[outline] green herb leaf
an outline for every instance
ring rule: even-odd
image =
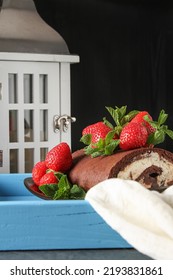
[[[85,155],[86,154],[87,155],[91,155],[94,151],[98,151],[99,149],[98,148],[91,145],[87,146],[84,148]]]
[[[90,134],[86,134],[82,136],[80,140],[82,142],[86,145],[90,145],[91,143],[92,135]]]
[[[173,131],[168,129],[165,131],[168,136],[173,140]]]
[[[140,112],[138,110],[134,110],[132,111],[131,111],[126,115],[122,118],[121,123],[121,125],[127,124],[129,122]]]
[[[76,185],[73,185],[70,191],[70,199],[84,199],[86,194],[86,193],[83,188],[82,188],[75,184]]]
[[[107,146],[106,144],[105,151],[105,155],[112,155],[113,154],[115,150],[118,146],[120,142],[120,140],[112,140]]]
[[[56,177],[59,179],[59,182],[55,184],[46,184],[39,187],[40,190],[48,197],[49,197],[54,200],[76,199],[83,199],[85,194],[85,191],[80,187],[76,185],[72,185],[69,181],[67,175],[60,172],[55,172]]]
[[[108,133],[106,136],[105,140],[105,144],[108,145],[114,137],[116,133],[115,130],[113,130],[109,132]]]
[[[120,108],[116,106],[115,109],[111,107],[106,107],[106,108],[110,114],[114,121],[116,125],[116,126],[120,126],[121,125],[121,121],[124,116],[125,116],[126,112],[127,106],[123,106]]]
[[[39,186],[39,189],[48,197],[53,198],[55,193],[58,188],[58,184],[44,184],[46,185]]]
[[[105,155],[104,151],[102,150],[100,151],[93,151],[91,155],[92,159],[93,158]]]
[[[70,194],[70,184],[67,178],[67,175],[64,174],[63,177],[62,175],[58,183],[58,188],[55,193],[53,198],[54,200],[61,199],[68,199]]]
[[[168,117],[168,113],[167,115],[164,110],[161,110],[161,111],[158,118],[158,122],[159,126],[160,126],[165,123]]]
[[[66,187],[60,186],[62,187],[59,187],[57,191],[55,193],[53,197],[54,200],[58,200],[62,199],[60,200],[65,200],[70,198],[70,189],[69,189]]]
[[[165,135],[164,131],[160,130],[156,130],[155,132],[149,135],[147,142],[149,144],[157,145],[163,142],[164,142],[165,139]]]
[[[106,118],[105,116],[103,119],[104,124],[111,128],[112,129],[114,129],[114,127]]]
[[[172,140],[173,138],[173,131],[169,129],[168,128],[168,127],[165,123],[168,117],[168,113],[167,115],[164,110],[161,110],[160,114],[159,112],[158,120],[156,121],[150,120],[147,115],[143,118],[151,124],[155,130],[155,132],[149,135],[148,140],[147,138],[147,143],[150,144],[157,145],[163,143],[165,140],[165,136],[168,135]]]

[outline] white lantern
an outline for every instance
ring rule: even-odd
[[[41,19],[37,12],[33,0],[3,0],[1,5],[0,16],[0,173],[26,173],[31,172],[33,165],[37,162],[44,159],[48,150],[60,142],[64,141],[71,145],[71,130],[70,123],[76,120],[70,116],[70,67],[71,63],[79,62],[79,57],[75,55],[70,55],[67,45],[61,36]]]

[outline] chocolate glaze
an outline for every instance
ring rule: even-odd
[[[73,184],[75,183],[87,190],[89,189],[98,183],[106,179],[117,177],[120,171],[123,171],[126,166],[130,166],[133,161],[141,160],[148,158],[149,160],[152,156],[151,152],[156,152],[159,156],[160,160],[164,160],[169,161],[173,166],[173,153],[163,149],[157,148],[140,148],[136,149],[127,151],[119,151],[114,154],[110,156],[103,156],[92,158],[84,154],[84,150],[82,149],[74,152],[72,156],[73,158],[73,165],[68,175],[70,180]],[[157,166],[157,161],[155,164],[150,166],[143,171],[136,179],[136,181],[143,182],[145,186],[148,185],[148,188],[161,192],[162,191],[173,183],[173,173],[166,186],[158,183],[157,177],[162,174],[163,171],[161,167]]]

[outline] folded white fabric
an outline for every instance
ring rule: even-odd
[[[130,180],[126,180],[115,178],[103,181],[92,188],[87,192],[86,199],[92,206],[95,210],[105,221],[109,225],[116,231],[130,244],[140,252],[154,259],[161,260],[169,260],[173,259],[173,186],[169,187],[165,192],[159,193],[155,191],[150,191],[142,186],[140,183]]]

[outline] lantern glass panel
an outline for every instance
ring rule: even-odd
[[[18,149],[11,149],[10,152],[10,173],[18,173]]]
[[[48,148],[40,148],[40,160],[43,161],[45,160],[46,156],[46,155],[48,152]]]
[[[33,103],[33,75],[31,74],[24,74],[24,82],[23,80],[24,84],[23,82],[24,86],[24,103]]]
[[[9,92],[8,90],[9,94],[9,102],[10,104],[14,104],[18,103],[18,99],[17,84],[17,74],[9,73],[8,76],[8,80]]]
[[[40,103],[48,103],[48,82],[47,75],[44,74],[40,74],[39,77],[39,81],[40,97]]]
[[[40,141],[48,141],[48,110],[40,110]]]
[[[24,110],[24,138],[25,142],[30,142],[34,141],[33,125],[33,110]]]
[[[27,173],[31,172],[32,169],[34,165],[34,149],[32,148],[26,148],[25,151],[25,173]]]
[[[16,110],[9,110],[9,139],[10,137],[9,141],[12,142],[18,142],[18,111]]]

